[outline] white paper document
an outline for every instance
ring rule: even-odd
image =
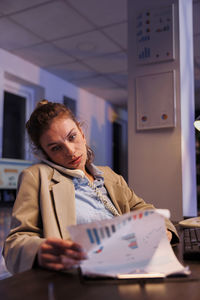
[[[141,210],[122,215],[109,220],[105,220],[81,225],[75,225],[68,227],[70,233],[71,239],[81,245],[88,255],[88,259],[83,261],[81,265],[82,274],[105,276],[123,278],[124,274],[128,279],[128,275],[135,277],[164,277],[173,274],[189,274],[189,270],[182,265],[177,259],[167,238],[164,216],[170,215],[168,210],[149,210],[141,211]]]

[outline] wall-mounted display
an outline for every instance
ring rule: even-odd
[[[137,55],[136,59],[138,64],[146,64],[158,62],[162,62],[171,60],[175,59],[174,34],[174,6],[172,5],[170,6],[151,9],[147,9],[139,13],[136,17],[136,35]]]

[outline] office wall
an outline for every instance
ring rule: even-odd
[[[108,117],[109,111],[113,109],[105,100],[97,97],[47,72],[28,62],[5,51],[0,48],[0,117],[2,121],[3,114],[3,93],[6,81],[12,81],[18,83],[22,88],[25,87],[32,91],[35,103],[34,102],[33,109],[36,102],[42,98],[45,98],[49,100],[61,102],[63,100],[63,96],[67,96],[75,100],[77,104],[77,115],[80,120],[84,122],[84,129],[88,143],[95,151],[95,163],[104,165],[106,164],[112,166],[112,160],[111,145],[112,141],[111,136],[111,123]],[[0,148],[2,148],[2,128],[0,128]]]
[[[193,216],[197,214],[196,193],[195,147],[194,130],[193,124],[194,118],[194,89],[192,27],[192,0],[167,0],[163,1],[157,0],[146,0],[134,1],[130,0],[128,3],[128,25],[129,29],[128,34],[129,45],[128,56],[129,78],[128,120],[129,120],[128,136],[129,144],[129,185],[135,189],[136,193],[143,197],[147,202],[151,202],[157,207],[170,209],[172,220],[180,220],[184,216]],[[174,89],[175,95],[175,127],[161,128],[145,130],[138,130],[136,122],[137,113],[136,98],[136,78],[147,75],[152,75],[172,71],[175,73]],[[146,64],[138,64],[136,59],[137,51],[136,39],[137,30],[136,25],[138,13],[146,9],[166,6],[174,4],[174,31],[175,59],[161,62]],[[157,85],[156,89],[161,100],[163,96],[163,91],[161,87]],[[153,102],[154,99],[149,99],[149,103]]]

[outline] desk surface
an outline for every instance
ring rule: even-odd
[[[151,300],[175,300],[180,299],[199,300],[200,294],[200,262],[190,261],[182,261],[181,243],[177,246],[175,246],[174,250],[179,260],[185,265],[189,265],[192,273],[189,277],[183,277],[169,278],[158,281],[141,281],[94,280],[82,280],[79,276],[77,272],[71,273],[64,273],[38,269],[28,271],[0,281],[0,300],[19,300],[24,299],[31,300],[35,299],[40,300],[56,300],[71,299],[98,300],[102,299],[117,300],[127,300],[131,299],[138,300]]]

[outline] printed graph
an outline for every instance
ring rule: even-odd
[[[127,225],[128,222],[132,222],[136,220],[141,219],[153,213],[153,211],[145,211],[138,214],[131,216],[128,217],[124,219],[118,223],[100,227],[99,228],[93,227],[95,228],[88,228],[86,229],[87,235],[89,239],[89,242],[94,245],[101,245],[101,243],[104,239],[111,238],[114,233],[122,227]],[[135,240],[135,235],[133,236],[125,236],[121,239],[125,239],[129,241],[129,247],[133,249],[137,247],[136,238]]]

